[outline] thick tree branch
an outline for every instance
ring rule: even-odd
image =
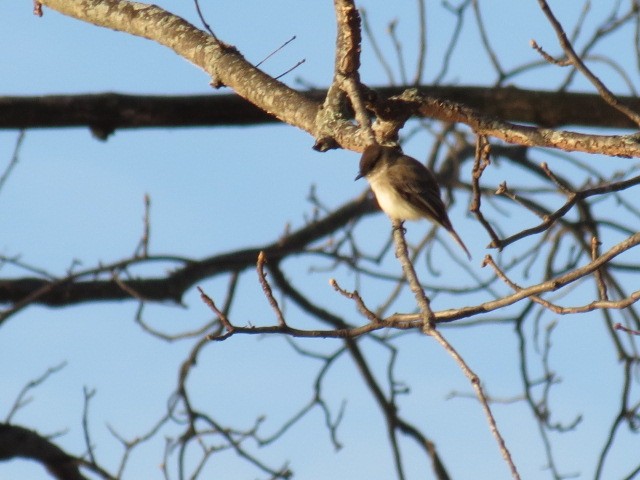
[[[53,306],[69,305],[82,302],[131,299],[134,291],[136,298],[151,301],[172,301],[179,302],[185,291],[202,279],[224,273],[240,271],[254,266],[260,252],[264,251],[269,260],[276,262],[283,258],[302,251],[310,244],[344,227],[346,223],[368,211],[373,211],[373,206],[365,194],[354,201],[333,212],[324,219],[310,224],[284,237],[266,245],[213,256],[199,261],[187,262],[185,266],[170,273],[165,277],[137,279],[82,280],[82,276],[77,274],[56,280],[32,277],[28,278],[0,279],[0,304],[38,303]],[[101,271],[121,270],[137,263],[133,260],[106,267]],[[93,278],[98,272],[94,269],[85,276]],[[141,263],[149,260],[140,258]]]
[[[333,139],[322,150],[338,145],[358,151],[367,143],[367,130],[360,128],[350,120],[338,117],[331,122],[331,134],[327,134],[326,122],[317,122],[321,104],[276,80],[253,66],[234,48],[201,31],[186,21],[156,6],[118,0],[42,0],[42,4],[66,15],[104,27],[122,31],[152,40],[173,50],[179,55],[205,70],[212,77],[215,87],[225,85],[231,87],[237,94],[268,114],[319,137]],[[495,136],[509,143],[557,148],[565,150],[633,157],[640,156],[640,148],[635,137],[599,137],[509,124],[469,108],[465,105],[442,101],[420,94],[416,91],[407,91],[400,96],[378,105],[378,116],[386,110],[392,120],[398,116],[398,129],[409,114],[420,115],[444,121],[465,123],[479,133]],[[94,132],[105,137],[113,129],[108,125],[96,125],[94,121]]]
[[[302,129],[314,135],[316,131],[316,118],[320,104],[292,89],[253,66],[235,48],[220,41],[195,27],[185,20],[156,6],[121,0],[42,0],[40,3],[65,15],[103,27],[121,31],[152,40],[171,49],[179,55],[207,72],[213,79],[214,87],[229,86],[239,95],[266,112],[282,121]],[[336,125],[334,136],[341,145],[357,144],[358,129],[349,122],[344,121]]]
[[[83,480],[87,479],[80,472],[78,468],[79,461],[65,452],[46,438],[34,431],[15,425],[1,423],[0,428],[0,461],[21,458],[33,460],[41,464],[55,478],[61,480]]]
[[[0,97],[0,129],[87,127],[109,133],[119,129],[137,128],[254,125],[281,121],[236,94],[157,96],[131,95],[116,93],[99,93],[80,95],[59,95],[12,97]],[[625,129],[635,129],[635,124],[619,112],[604,105],[600,96],[596,94],[525,90],[511,87],[497,88],[466,86],[436,86],[424,85],[418,88],[434,99],[459,103],[477,110],[481,114],[512,122],[523,122],[551,128],[565,125]],[[400,95],[406,87],[373,87],[376,93],[385,98]],[[327,90],[310,90],[297,92],[311,101],[320,103],[326,96]],[[640,110],[640,100],[636,97],[617,97],[623,105]]]

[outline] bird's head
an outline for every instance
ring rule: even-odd
[[[366,147],[360,160],[359,167],[359,172],[355,179],[356,180],[365,177],[377,168],[382,165],[383,161],[389,150],[393,150],[392,147],[384,147],[375,143]]]

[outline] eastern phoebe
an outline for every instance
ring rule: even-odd
[[[471,260],[471,255],[463,242],[454,229],[449,218],[444,204],[440,196],[440,189],[434,174],[418,160],[403,154],[399,148],[383,146],[372,144],[365,149],[361,158],[359,166],[360,171],[355,180],[366,177],[382,210],[393,220],[401,221],[425,218],[445,228],[465,252]]]

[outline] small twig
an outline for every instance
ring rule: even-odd
[[[218,39],[205,19],[200,8],[199,1],[200,0],[194,0],[194,2],[196,9],[198,15],[203,25],[207,31],[214,39],[214,40],[218,41]]]
[[[143,233],[141,238],[139,244],[134,253],[134,257],[148,258],[150,235],[150,208],[151,202],[149,194],[144,194],[144,205],[143,228]]]
[[[84,401],[83,408],[82,421],[83,437],[84,435],[85,445],[87,450],[87,454],[89,458],[90,464],[94,465],[98,465],[95,458],[94,449],[91,439],[89,431],[89,407],[90,401],[95,394],[96,393],[95,389],[89,389],[85,386],[83,389]]]
[[[480,209],[481,205],[481,189],[479,183],[484,170],[491,164],[490,153],[490,145],[485,135],[477,135],[476,142],[476,149],[473,169],[472,172],[472,187],[473,197],[471,205],[469,209],[477,218],[489,234],[492,240],[492,244],[496,245],[500,248],[501,242],[500,238],[493,228],[485,218]]]
[[[42,17],[43,15],[42,5],[39,1],[35,0],[33,2],[33,14],[39,17]]]
[[[381,319],[373,312],[367,308],[358,292],[357,291],[349,292],[341,288],[338,284],[336,280],[332,278],[329,280],[329,284],[338,292],[344,296],[350,299],[355,301],[357,307],[359,312],[363,314],[370,322],[375,323],[380,323]]]
[[[402,45],[399,39],[396,34],[396,29],[398,25],[398,20],[394,18],[388,25],[387,29],[393,44],[397,58],[401,81],[403,85],[408,84],[407,74],[405,65],[404,60]]]
[[[167,424],[172,418],[171,413],[166,413],[145,433],[137,436],[131,440],[126,439],[115,430],[112,426],[107,424],[107,427],[111,434],[122,444],[124,451],[118,470],[114,478],[120,479],[123,478],[124,472],[130,458],[135,448],[147,442],[157,434],[163,426]]]
[[[447,10],[455,14],[456,18],[456,24],[453,29],[449,29],[451,32],[451,37],[441,62],[441,66],[440,70],[433,81],[433,85],[438,85],[448,72],[449,67],[454,50],[458,43],[464,22],[465,15],[464,14],[465,9],[469,6],[471,0],[464,0],[458,7],[454,7],[445,0],[443,3],[443,7]]]
[[[562,192],[568,196],[574,195],[576,192],[570,189],[567,184],[559,179],[551,170],[546,162],[543,162],[539,165],[544,172],[553,182],[558,188]]]
[[[282,312],[277,301],[274,297],[271,287],[266,279],[266,274],[264,271],[264,266],[267,260],[264,251],[261,251],[258,256],[257,267],[258,278],[264,293],[267,298],[277,317],[278,323],[281,327],[286,327],[287,325]]]
[[[598,309],[621,309],[626,308],[640,300],[640,290],[634,292],[626,298],[616,301],[610,301],[606,299],[594,301],[586,305],[574,307],[564,307],[556,305],[533,294],[528,296],[531,300],[556,313],[564,315],[589,312]],[[487,255],[483,262],[483,266],[490,265],[494,270],[500,279],[502,280],[517,293],[521,292],[525,289],[509,279],[506,275],[497,265],[491,256]],[[600,270],[596,269],[594,275]]]
[[[42,384],[52,375],[60,371],[68,364],[65,361],[55,366],[48,368],[42,375],[28,382],[22,389],[17,396],[4,421],[6,423],[11,423],[12,418],[19,410],[30,402],[32,398],[26,398],[27,393]]]
[[[530,46],[535,50],[549,63],[559,66],[563,67],[572,65],[572,61],[566,58],[562,59],[557,59],[552,56],[545,51],[535,40],[531,39],[530,42]]]
[[[598,268],[594,273],[599,294],[599,298],[604,301],[608,300],[607,288],[602,268]],[[596,260],[600,254],[599,249],[602,243],[594,236],[591,240],[591,257],[592,261]]]
[[[295,40],[296,40],[297,37],[295,35],[290,38],[290,39],[286,41],[280,46],[270,53],[262,60],[255,65],[256,69],[258,67],[290,43]]]
[[[413,85],[417,87],[421,84],[424,67],[427,53],[426,14],[425,0],[417,0],[418,8],[419,36],[418,61],[417,62],[416,71],[413,82]]]
[[[398,258],[421,311],[422,327],[424,333],[433,337],[456,362],[471,383],[482,406],[490,426],[491,431],[499,446],[501,452],[510,469],[514,479],[519,479],[520,477],[502,436],[498,428],[481,385],[479,377],[473,371],[455,349],[442,335],[435,327],[434,316],[429,304],[429,300],[421,287],[414,268],[408,257],[407,247],[402,222],[393,220],[394,238],[396,245],[396,254]]]
[[[499,77],[499,82],[501,82],[505,75],[504,71],[499,62],[498,57],[491,46],[484,24],[481,14],[478,0],[473,0],[472,4],[481,39],[482,43]]]
[[[9,176],[17,164],[19,159],[19,154],[23,141],[25,137],[25,130],[21,130],[19,133],[15,143],[14,150],[8,165],[0,177],[0,192],[9,177]]]
[[[442,335],[435,327],[429,334],[442,346],[458,365],[471,384],[482,407],[490,427],[491,432],[498,444],[501,453],[511,472],[512,478],[516,479],[520,479],[520,475],[508,449],[506,443],[499,430],[494,416],[492,412],[487,398],[483,390],[480,379],[476,373],[470,368],[466,362],[455,349]]]
[[[354,109],[355,115],[360,127],[364,128],[367,133],[369,142],[372,143],[375,141],[375,136],[371,128],[371,123],[361,94],[359,80],[356,76],[351,76],[344,79],[341,85],[341,87],[350,98]]]
[[[229,320],[225,314],[217,308],[213,300],[198,286],[197,289],[199,291],[201,298],[204,302],[218,317],[220,321],[227,331],[227,334],[231,335],[235,331],[235,327],[231,324]]]
[[[395,85],[396,83],[393,71],[383,54],[380,48],[368,22],[368,15],[364,7],[359,9],[362,20],[363,30],[370,43],[375,55],[386,74],[389,85]]]
[[[620,323],[615,323],[614,325],[614,329],[623,331],[630,334],[640,336],[640,330],[637,330],[631,329],[625,326]]]
[[[589,197],[603,194],[615,191],[621,191],[636,185],[640,184],[640,175],[630,179],[618,182],[608,183],[602,186],[595,187],[575,192],[569,192],[566,203],[552,214],[542,215],[531,208],[517,196],[509,192],[504,182],[495,193],[504,195],[519,203],[530,210],[544,220],[538,225],[521,231],[507,238],[500,240],[499,244],[491,243],[488,248],[504,247],[516,241],[528,236],[545,231],[553,225],[556,221],[564,216],[578,202]],[[563,190],[567,190],[565,186]]]
[[[277,80],[281,78],[297,68],[304,63],[305,63],[306,59],[301,59],[303,60],[298,61],[295,65],[288,69],[284,72],[274,78]]]

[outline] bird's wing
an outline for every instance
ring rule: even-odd
[[[436,179],[432,172],[419,162],[411,157],[405,156],[401,156],[394,165],[390,167],[387,174],[389,179],[394,185],[399,194],[408,202],[417,207],[423,212],[424,216],[432,220],[446,228],[447,230],[451,230],[452,226],[447,214],[446,209],[440,195],[440,189]],[[406,175],[410,175],[410,181],[405,181]]]

